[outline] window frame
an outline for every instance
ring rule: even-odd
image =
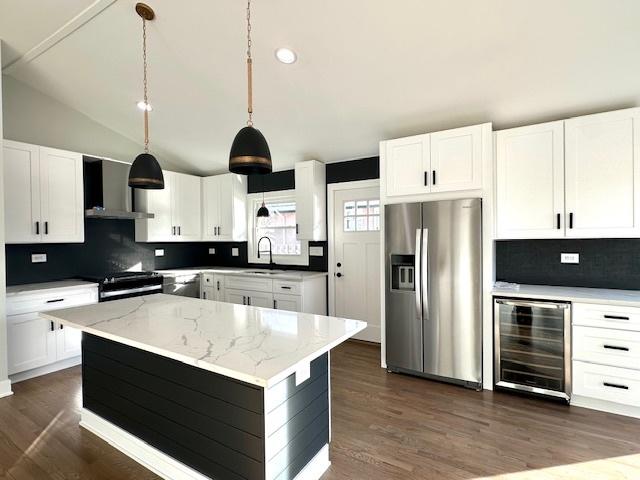
[[[258,259],[257,257],[256,218],[257,209],[261,206],[263,197],[262,193],[247,194],[248,251],[248,259],[249,263],[260,264],[269,264],[269,259],[268,254],[262,256]],[[273,255],[273,263],[283,265],[290,265],[309,266],[309,250],[308,241],[300,240],[300,255]],[[264,197],[265,203],[274,202],[291,202],[296,204],[296,217],[298,214],[295,190],[282,190],[284,191],[265,192]]]

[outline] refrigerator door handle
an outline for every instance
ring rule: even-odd
[[[429,306],[429,278],[428,267],[429,263],[428,252],[428,244],[429,230],[426,228],[422,228],[422,241],[420,251],[421,271],[423,280],[420,286],[422,292],[423,302],[423,311],[428,312]]]
[[[415,293],[416,311],[421,313],[422,311],[421,294],[422,290],[421,283],[421,271],[422,259],[421,261],[422,229],[416,229],[415,240],[415,250],[414,273],[414,287]]]

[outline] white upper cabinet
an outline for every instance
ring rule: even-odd
[[[565,122],[566,151],[565,156],[567,237],[636,237],[640,235],[640,204],[639,200],[640,188],[640,107],[624,110],[592,115],[570,119]]]
[[[430,135],[431,183],[431,192],[447,192],[452,191],[478,189],[482,187],[482,125],[472,126],[434,133]]]
[[[533,238],[560,238],[564,236],[564,158],[563,121],[547,123],[500,131],[496,133],[496,154],[497,238],[502,239]]]
[[[296,225],[296,235],[298,240],[323,241],[327,239],[326,224],[326,169],[324,163],[313,160],[296,163],[295,168]]]
[[[393,196],[426,193],[430,192],[431,181],[430,153],[430,136],[427,134],[385,141],[385,149],[384,164],[386,168],[385,176],[386,182],[386,196]]]
[[[230,173],[208,177],[202,179],[202,203],[203,239],[209,241],[247,241],[247,177]]]
[[[84,242],[83,160],[81,154],[5,140],[4,145],[5,230],[7,243],[63,243]]]
[[[482,189],[482,168],[485,149],[485,143],[491,144],[491,124],[482,124],[433,133],[385,141],[380,143],[381,171],[383,194],[388,197],[437,193],[478,189]]]
[[[163,171],[165,183],[165,188],[161,190],[147,190],[135,189],[135,205],[137,211],[155,214],[153,219],[136,219],[136,241],[146,242],[167,241],[201,241],[201,184],[200,177],[166,171]]]

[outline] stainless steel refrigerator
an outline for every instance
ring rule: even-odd
[[[479,389],[482,385],[482,248],[481,199],[461,199],[442,201],[392,205],[385,206],[386,299],[386,362],[389,370],[440,379]]]

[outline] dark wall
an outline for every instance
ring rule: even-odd
[[[568,239],[564,240],[517,240],[496,242],[496,280],[525,284],[532,284],[621,289],[640,289],[640,239]],[[580,253],[580,264],[560,264],[560,253]]]

